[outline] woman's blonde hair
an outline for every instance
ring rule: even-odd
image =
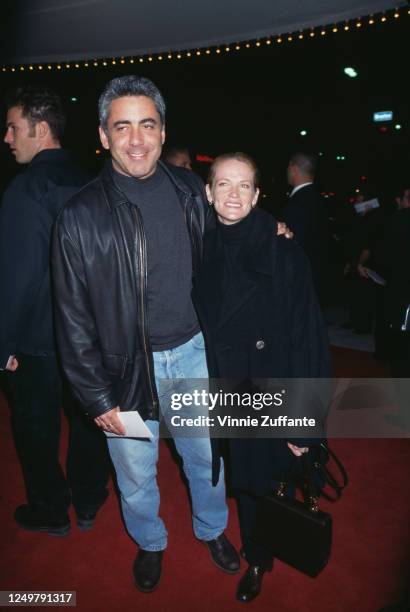
[[[260,182],[259,170],[255,161],[248,154],[241,152],[233,152],[231,153],[225,153],[220,155],[216,157],[210,167],[208,177],[208,184],[212,186],[215,176],[216,166],[221,162],[232,160],[236,160],[242,162],[246,164],[252,169],[254,176],[254,184],[255,188],[259,188]]]

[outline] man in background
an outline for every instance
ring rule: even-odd
[[[64,203],[85,183],[86,177],[75,166],[61,144],[65,121],[60,99],[51,89],[39,87],[22,87],[11,94],[6,102],[7,112],[5,140],[18,164],[28,165],[24,171],[17,175],[5,191],[0,212],[0,284],[2,292],[0,331],[0,369],[8,370],[12,395],[12,423],[15,442],[26,484],[27,504],[17,507],[14,517],[20,527],[30,531],[44,531],[60,537],[70,532],[69,506],[72,500],[77,514],[78,526],[83,529],[92,528],[96,513],[107,497],[108,465],[105,441],[99,430],[72,404],[68,405],[71,427],[66,479],[58,458],[59,448],[62,390],[62,383],[56,355],[53,321],[49,265],[50,242],[53,223]]]
[[[409,266],[410,248],[410,188],[406,187],[401,190],[396,198],[397,210],[393,215],[387,228],[384,245],[387,283],[386,290],[386,314],[387,322],[390,332],[391,351],[390,360],[393,377],[409,379],[410,375],[410,270]],[[410,425],[408,405],[408,397],[406,398],[407,406],[406,411],[408,424]]]
[[[191,157],[188,148],[184,146],[176,145],[165,146],[162,157],[164,161],[175,166],[182,167],[187,169],[192,170],[192,166]]]
[[[305,251],[310,261],[314,284],[319,297],[322,303],[325,294],[326,274],[325,266],[328,255],[328,223],[325,205],[314,183],[317,163],[315,156],[304,153],[296,153],[290,157],[287,169],[287,176],[288,184],[293,188],[283,212],[283,219],[294,235],[295,240],[300,244]]]

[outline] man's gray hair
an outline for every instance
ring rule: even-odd
[[[108,82],[99,99],[98,105],[99,113],[99,120],[102,128],[106,133],[108,126],[108,118],[110,113],[111,103],[116,99],[127,96],[145,96],[150,98],[153,102],[160,116],[162,126],[165,126],[165,115],[166,109],[165,102],[160,92],[154,83],[149,79],[135,75],[129,75],[115,78]]]
[[[317,166],[317,157],[314,155],[302,152],[298,152],[293,154],[290,158],[289,163],[298,167],[301,172],[314,180],[316,172]]]

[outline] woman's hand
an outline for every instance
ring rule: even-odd
[[[8,371],[15,372],[17,369],[19,364],[17,358],[13,355],[12,354],[9,358],[5,369]]]
[[[297,457],[299,457],[308,452],[309,452],[309,448],[307,447],[299,447],[288,442],[287,445],[291,452]]]
[[[287,226],[284,222],[278,222],[277,225],[277,235],[285,235],[286,238],[289,239],[293,238],[293,233]]]

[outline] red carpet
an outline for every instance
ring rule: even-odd
[[[234,600],[237,577],[223,574],[210,561],[206,548],[194,539],[191,528],[189,502],[176,466],[166,445],[162,442],[159,474],[162,502],[161,513],[169,530],[169,546],[164,559],[163,576],[159,590],[151,594],[140,594],[133,585],[130,571],[137,549],[126,533],[121,520],[118,502],[114,490],[101,512],[93,531],[81,533],[74,524],[71,534],[64,538],[54,538],[45,534],[24,532],[14,524],[13,515],[14,508],[24,501],[23,484],[11,437],[8,406],[0,396],[1,474],[0,515],[1,527],[0,590],[75,590],[77,594],[77,609],[81,611],[156,611],[171,610],[207,612],[243,610],[247,607]],[[323,501],[322,508],[332,513],[334,522],[334,543],[331,562],[318,578],[311,579],[279,562],[275,563],[274,572],[265,576],[262,595],[248,606],[250,610],[290,612],[376,612],[386,605],[400,601],[410,572],[410,489],[408,481],[410,458],[410,440],[358,440],[334,440],[331,445],[343,460],[349,472],[350,484],[341,501],[334,505]],[[374,362],[370,355],[346,349],[333,349],[337,376],[387,376],[386,372]],[[229,499],[231,512],[228,533],[236,545],[240,544],[235,504]]]

